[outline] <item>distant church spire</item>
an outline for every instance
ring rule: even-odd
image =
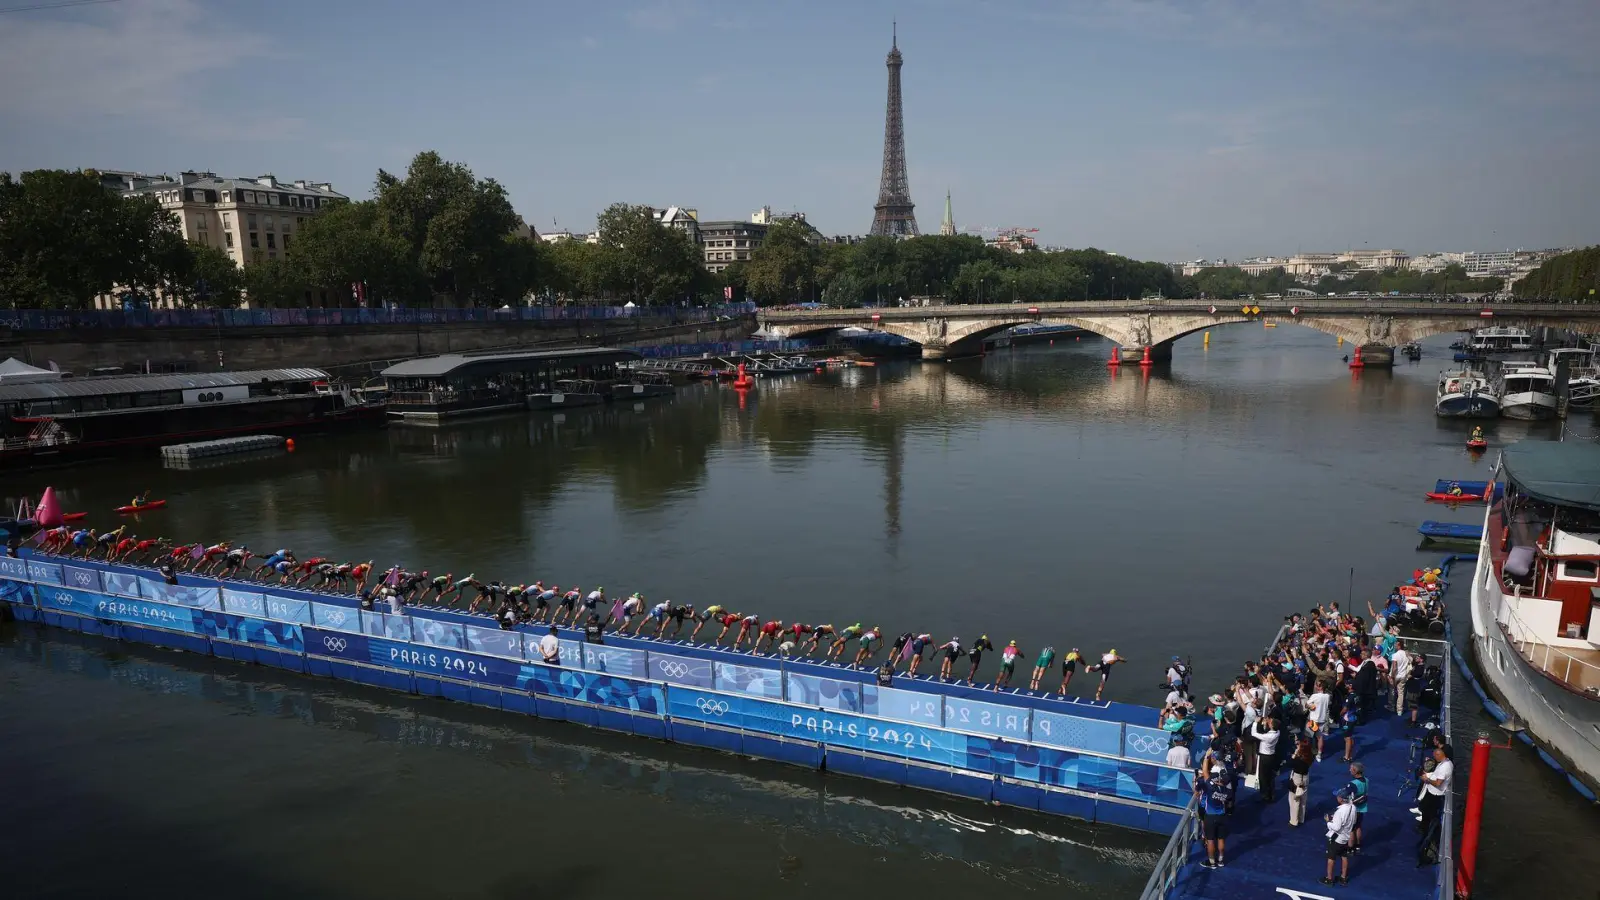
[[[952,236],[956,235],[956,228],[954,223],[950,192],[947,188],[947,193],[943,219],[941,225],[940,234],[946,236]]]

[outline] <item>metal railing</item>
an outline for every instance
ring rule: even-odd
[[[1482,309],[1514,320],[1522,318],[1600,319],[1600,304],[1574,304],[1462,301],[1443,301],[1435,297],[1349,297],[1345,298],[1284,298],[1279,300],[1185,299],[1097,300],[1010,304],[955,304],[937,307],[894,307],[798,310],[757,310],[762,321],[799,321],[895,319],[924,319],[930,316],[985,316],[1046,318],[1055,313],[1178,312],[1209,313],[1214,306],[1216,316],[1238,316],[1245,305],[1261,311],[1250,315],[1278,318],[1293,310],[1306,315],[1330,313],[1420,315],[1456,315],[1481,318]]]
[[[1579,659],[1559,648],[1530,636],[1535,633],[1518,614],[1502,592],[1500,603],[1500,620],[1508,641],[1529,664],[1576,690],[1593,693],[1600,689],[1600,666]]]
[[[0,310],[0,327],[21,330],[64,330],[69,329],[199,327],[207,328],[300,326],[417,325],[480,322],[598,320],[648,318],[670,318],[677,322],[713,321],[723,316],[749,315],[757,309],[753,303],[735,303],[692,309],[665,307],[593,305],[521,306],[506,308],[382,308],[204,309],[55,310],[24,309]]]
[[[1141,896],[1141,900],[1163,900],[1176,884],[1179,875],[1187,863],[1192,845],[1198,836],[1199,828],[1198,813],[1199,795],[1194,795],[1182,815],[1179,825],[1174,831],[1153,869]]]

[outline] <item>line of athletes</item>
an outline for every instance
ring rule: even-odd
[[[578,626],[585,615],[589,630],[644,637],[644,625],[653,623],[657,640],[677,639],[687,621],[696,623],[686,639],[693,644],[707,624],[715,622],[722,628],[710,644],[717,647],[738,626],[731,649],[741,650],[752,639],[750,653],[760,653],[764,647],[786,657],[798,653],[808,657],[822,649],[824,660],[842,662],[850,642],[860,641],[851,665],[858,668],[874,655],[884,639],[879,625],[865,630],[859,622],[839,630],[830,624],[785,623],[712,605],[697,612],[693,604],[647,603],[641,592],[607,603],[603,586],[587,592],[542,584],[512,585],[466,577],[409,572],[396,565],[382,573],[370,588],[366,584],[373,562],[337,563],[321,556],[299,561],[291,550],[281,549],[262,559],[253,571],[247,565],[255,556],[246,545],[192,543],[173,547],[165,538],[140,539],[122,527],[100,534],[91,529],[52,528],[40,540],[43,551],[86,559],[97,556],[111,562],[157,564],[170,581],[178,570],[221,578],[241,578],[325,592],[354,591],[367,607],[385,601],[397,613],[407,604],[454,610],[473,591],[465,611],[476,614],[482,606],[505,629],[519,623]],[[965,683],[974,684],[984,653],[996,650],[986,634],[965,647],[957,637],[936,646],[931,634],[904,633],[894,640],[883,668],[890,675],[902,661],[915,676],[929,648],[941,659],[939,678],[951,680],[957,659],[970,658]],[[1099,700],[1113,667],[1127,660],[1112,649],[1090,664],[1075,647],[1061,657],[1062,679],[1057,691],[1064,696],[1079,664],[1101,677],[1095,696]],[[1023,651],[1014,639],[999,651],[1001,663],[992,689],[1009,688]],[[1054,663],[1057,651],[1049,645],[1037,655],[1028,688],[1037,692]]]

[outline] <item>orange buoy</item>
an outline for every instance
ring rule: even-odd
[[[296,445],[293,438],[288,438],[285,442],[285,449],[290,452],[294,452]]]
[[[1113,346],[1108,364],[1110,367],[1119,367],[1122,361],[1119,347]]]
[[[1148,367],[1152,365],[1150,346],[1143,347],[1142,357],[1140,361],[1141,367]]]

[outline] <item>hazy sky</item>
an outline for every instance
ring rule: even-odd
[[[367,197],[377,168],[401,170],[415,152],[431,148],[505,184],[517,208],[537,229],[591,227],[597,211],[613,201],[697,207],[703,218],[743,218],[762,205],[804,211],[825,234],[866,232],[879,179],[890,18],[899,17],[910,182],[923,230],[936,232],[948,187],[960,226],[1037,226],[1048,245],[1095,246],[1143,258],[1174,259],[1384,246],[1412,251],[1561,246],[1600,240],[1600,0],[803,0],[622,0],[618,2],[298,0],[118,0],[0,15],[0,169],[100,167],[174,173],[184,168],[329,181],[351,197]],[[1,10],[61,0],[0,0]]]

